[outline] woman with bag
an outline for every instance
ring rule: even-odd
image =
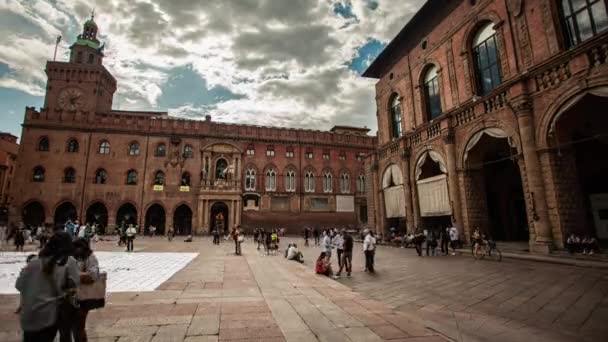
[[[80,273],[80,286],[81,290],[88,286],[93,285],[100,277],[98,260],[91,249],[89,244],[86,239],[79,238],[74,243],[75,250],[74,255],[78,262]],[[99,295],[100,298],[80,298],[79,303],[80,307],[74,325],[74,340],[77,342],[84,342],[88,341],[86,333],[86,319],[90,310],[99,308],[105,306],[105,290],[104,293]],[[82,290],[81,296],[84,292]]]
[[[22,270],[16,282],[15,288],[20,292],[21,302],[20,320],[24,342],[52,342],[57,334],[58,330],[66,331],[65,324],[72,324],[70,313],[75,310],[74,296],[79,283],[78,262],[72,257],[73,251],[72,239],[68,233],[59,231],[55,233],[50,239],[37,258],[32,259]],[[67,328],[68,334],[62,334],[61,341],[70,341],[71,337]]]

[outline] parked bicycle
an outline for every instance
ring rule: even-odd
[[[497,247],[496,241],[491,240],[482,240],[480,244],[480,242],[474,242],[472,249],[472,254],[475,259],[482,259],[486,258],[490,259],[494,261],[502,261],[502,255],[501,251]]]

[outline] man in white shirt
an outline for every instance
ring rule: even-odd
[[[324,231],[323,234],[323,239],[321,245],[323,253],[324,252],[326,252],[328,260],[329,259],[331,258],[331,248],[332,250],[331,243],[331,238],[329,233],[327,232],[329,231]]]
[[[137,229],[131,224],[127,229],[126,231],[127,243],[127,252],[132,252],[134,247],[133,241],[137,233]]]
[[[293,260],[302,263],[304,263],[303,256],[301,252],[299,252],[299,251],[296,244],[293,244],[288,248],[287,253],[287,259],[289,260]]]
[[[457,244],[459,240],[459,233],[457,228],[453,225],[453,226],[449,228],[450,243],[452,250],[452,255],[454,256],[456,255],[455,251]]]
[[[370,273],[374,273],[374,262],[376,243],[376,239],[373,232],[370,229],[364,239],[363,248],[365,256],[365,271]]]
[[[340,269],[342,268],[342,256],[344,249],[344,239],[340,231],[337,231],[335,236],[332,241],[333,243],[334,248],[336,249],[338,261]]]

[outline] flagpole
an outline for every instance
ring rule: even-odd
[[[58,46],[58,45],[60,42],[62,38],[62,36],[58,36],[56,40],[56,44],[55,45],[53,61],[57,60],[56,59],[56,57]]]

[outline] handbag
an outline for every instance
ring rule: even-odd
[[[78,291],[78,297],[80,300],[80,305],[84,308],[90,310],[101,308],[105,307],[105,300],[107,280],[107,272],[100,272],[98,278],[93,282],[89,284],[81,284]]]

